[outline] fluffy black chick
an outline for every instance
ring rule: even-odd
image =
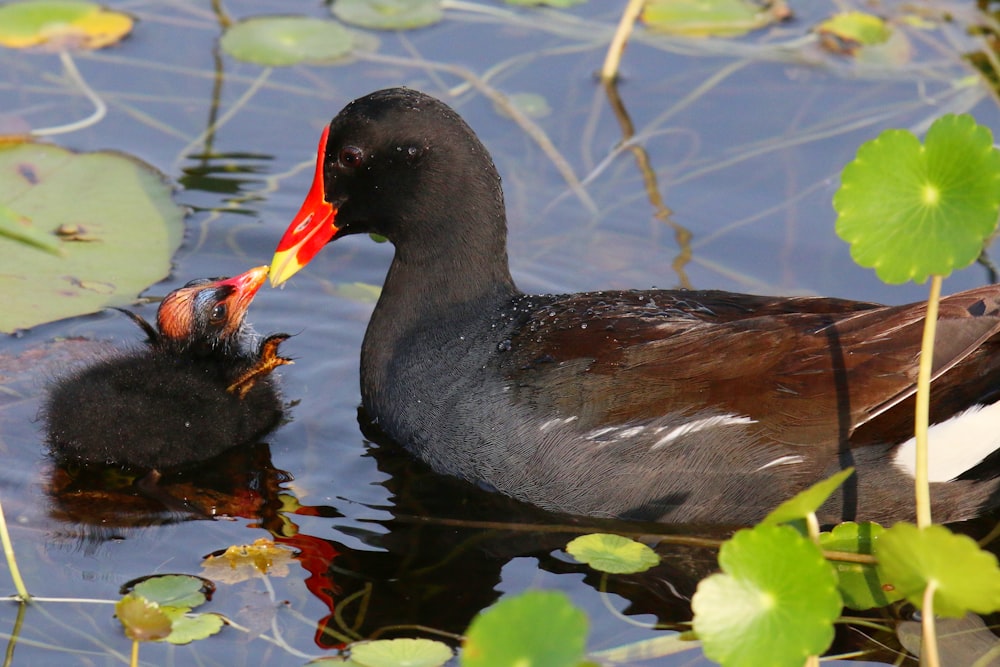
[[[47,429],[49,447],[57,461],[122,466],[127,468],[161,470],[180,467],[214,457],[231,448],[255,441],[279,424],[283,414],[283,405],[271,370],[292,361],[278,355],[278,347],[289,335],[275,334],[258,341],[245,318],[247,309],[268,273],[265,265],[231,278],[195,280],[167,295],[159,307],[155,328],[138,315],[124,310],[148,335],[144,348],[120,354],[70,374],[52,386],[42,412]]]

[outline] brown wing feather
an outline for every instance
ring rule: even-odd
[[[649,421],[670,413],[721,412],[753,418],[762,436],[774,441],[795,444],[842,441],[860,426],[868,425],[862,441],[903,439],[912,433],[912,401],[925,313],[924,304],[888,307],[836,299],[748,297],[715,292],[584,293],[535,311],[504,363],[520,370],[514,398],[563,415],[578,415],[580,427],[591,428]],[[952,395],[935,410],[948,417],[948,410],[964,409],[992,391],[1000,361],[991,361],[992,338],[1000,328],[1000,288],[991,286],[947,297],[941,304],[939,328],[943,335],[935,353],[936,393]],[[531,358],[522,341],[535,337],[531,350],[545,349],[547,354]]]

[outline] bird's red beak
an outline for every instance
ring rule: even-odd
[[[272,286],[280,285],[305,266],[336,233],[338,229],[334,222],[338,210],[325,199],[323,168],[329,131],[328,126],[322,134],[319,144],[314,179],[310,190],[299,211],[290,224],[277,246],[271,262],[270,281]]]

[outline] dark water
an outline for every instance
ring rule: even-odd
[[[921,127],[944,111],[972,109],[980,122],[999,128],[997,111],[978,88],[953,89],[952,82],[970,73],[954,57],[915,41],[916,65],[893,71],[853,70],[849,62],[820,56],[809,46],[781,51],[772,43],[801,41],[821,8],[793,2],[800,18],[764,40],[753,38],[717,45],[647,38],[628,47],[620,91],[677,225],[691,233],[691,259],[678,269],[677,231],[655,217],[632,153],[612,154],[622,132],[593,76],[622,3],[594,3],[567,13],[519,11],[494,2],[451,10],[445,23],[423,31],[380,34],[378,55],[335,67],[296,67],[267,71],[212,55],[218,26],[207,3],[118,3],[141,18],[134,36],[116,48],[77,58],[80,71],[111,108],[102,124],[54,140],[75,150],[118,149],[148,161],[180,186],[176,199],[193,210],[173,273],[146,293],[158,297],[196,277],[230,275],[265,262],[309,185],[318,131],[349,99],[384,86],[406,84],[449,99],[485,140],[503,175],[510,213],[510,253],[514,277],[526,292],[683,285],[771,293],[814,293],[899,303],[924,297],[924,286],[887,287],[851,262],[847,248],[833,234],[832,196],[838,171],[861,143],[886,127]],[[113,311],[50,324],[0,341],[5,366],[0,403],[0,491],[28,588],[39,596],[114,600],[122,583],[153,572],[199,572],[202,555],[270,536],[302,553],[285,575],[220,587],[207,609],[225,614],[246,627],[188,647],[143,646],[149,664],[302,664],[348,637],[368,637],[389,626],[418,625],[460,634],[475,613],[504,594],[537,587],[563,590],[591,616],[590,649],[602,650],[653,636],[657,622],[671,628],[689,619],[688,600],[698,579],[715,567],[715,551],[673,544],[659,547],[668,560],[648,576],[603,579],[565,556],[560,547],[585,525],[570,517],[553,517],[428,472],[358,425],[358,352],[373,300],[363,286],[380,286],[392,248],[352,237],[328,249],[283,290],[262,290],[249,315],[260,332],[293,332],[284,350],[298,361],[280,372],[291,419],[259,446],[226,456],[203,475],[165,480],[175,493],[218,508],[226,520],[191,520],[139,499],[94,491],[92,481],[54,472],[41,454],[41,433],[35,419],[44,385],[75,359],[141,339],[133,324]],[[107,604],[44,603],[27,611],[12,664],[115,664],[129,648]],[[88,115],[89,104],[52,79],[60,67],[54,56],[0,51],[2,108],[39,127]],[[487,83],[506,93],[542,94],[554,111],[537,122],[585,185],[593,209],[570,191],[552,162],[525,133],[476,92],[447,93],[463,79],[416,60],[460,66],[479,75],[500,64]],[[240,2],[227,7],[237,17],[290,11],[286,3]],[[946,292],[984,283],[987,274],[974,266],[947,280]],[[843,631],[840,646],[874,648],[859,631]],[[11,633],[18,609],[0,605],[0,632]],[[691,654],[635,664],[709,664]],[[697,527],[676,527],[678,534],[726,536]],[[292,10],[326,17],[320,6],[301,4]],[[894,654],[885,649],[869,659],[890,664]],[[152,318],[156,304],[137,307]],[[384,636],[415,634],[389,629]]]

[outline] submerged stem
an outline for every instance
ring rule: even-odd
[[[15,555],[1,504],[0,505],[0,541],[2,541],[4,553],[10,572],[11,576],[21,602],[31,602],[31,597],[27,590],[18,568]]]
[[[921,613],[922,628],[921,667],[940,667],[940,662],[936,634],[936,626],[933,605],[933,600],[937,585],[935,581],[931,579],[924,590]]]

